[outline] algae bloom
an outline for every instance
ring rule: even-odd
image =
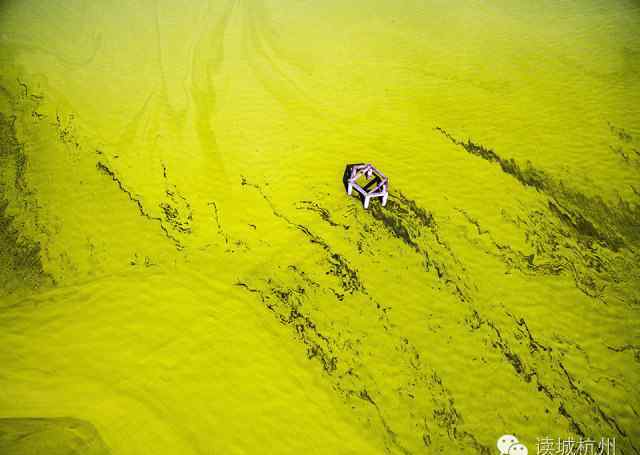
[[[568,2],[389,1],[208,0],[113,3],[23,0],[0,3],[0,454],[44,454],[495,454],[502,434],[514,437],[501,451],[540,454],[570,440],[587,448],[591,441],[615,441],[615,455],[640,454],[640,6],[632,0],[579,0]],[[391,181],[387,196],[373,197],[367,206],[345,193],[345,165],[372,162]]]

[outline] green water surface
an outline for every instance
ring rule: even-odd
[[[513,433],[535,454],[537,438],[615,438],[617,454],[640,454],[640,5],[634,0],[521,1],[275,0],[97,2],[24,0],[0,2],[0,453],[223,454],[495,454],[498,436]],[[346,194],[341,180],[347,163],[374,162],[390,179],[390,199],[385,208],[374,200],[368,210]]]

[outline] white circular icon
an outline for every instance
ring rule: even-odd
[[[508,455],[528,455],[528,449],[524,445],[520,443],[517,443],[510,446],[508,451]]]
[[[503,435],[498,439],[497,443],[497,447],[499,450],[501,455],[513,455],[510,451],[510,447],[516,445],[521,445],[516,437],[512,435]],[[527,453],[523,451],[522,455],[527,455]],[[516,454],[520,455],[518,451],[513,453]],[[526,452],[526,447],[525,450]]]

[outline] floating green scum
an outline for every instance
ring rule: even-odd
[[[631,0],[578,0],[574,2],[378,1],[210,0],[113,3],[23,0],[0,3],[0,454],[456,454],[537,453],[568,441],[619,455],[640,453],[640,254],[640,7]],[[364,193],[376,195],[367,206],[346,194],[345,164],[369,163],[384,174],[360,179]]]

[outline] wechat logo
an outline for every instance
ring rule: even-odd
[[[512,435],[503,435],[498,439],[497,443],[497,447],[499,450],[501,455],[528,455],[528,450],[526,446],[520,443],[516,437]]]

